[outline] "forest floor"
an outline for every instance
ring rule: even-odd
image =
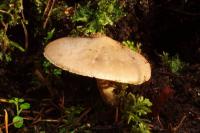
[[[149,61],[152,68],[152,75],[149,81],[139,86],[129,86],[135,90],[133,92],[144,96],[152,101],[153,105],[152,109],[152,113],[148,115],[147,119],[150,120],[150,125],[152,133],[200,133],[200,46],[200,29],[199,24],[200,20],[200,16],[195,14],[189,14],[172,9],[171,4],[167,9],[154,8],[150,15],[142,18],[140,23],[135,25],[132,21],[132,15],[128,16],[121,21],[115,28],[109,27],[108,35],[119,41],[125,40],[131,38],[133,32],[138,33],[134,38],[142,41],[142,52]],[[73,129],[74,132],[82,130],[91,130],[92,132],[107,133],[126,132],[126,125],[120,122],[120,113],[118,123],[115,123],[115,108],[111,107],[104,103],[98,91],[95,79],[85,77],[72,74],[64,71],[60,77],[50,77],[46,76],[42,69],[40,59],[45,57],[41,53],[37,54],[33,53],[25,54],[17,53],[14,61],[7,64],[1,64],[0,71],[0,128],[4,131],[4,109],[6,109],[13,117],[15,110],[11,104],[7,103],[2,99],[9,99],[13,97],[21,97],[31,104],[31,110],[27,110],[23,111],[23,116],[25,120],[25,124],[24,128],[18,129],[13,128],[11,123],[10,127],[10,132],[16,132],[20,133],[24,132],[49,133],[55,132],[64,133],[63,125],[69,125],[68,129]],[[186,64],[181,72],[177,74],[172,73],[169,68],[162,63],[159,54],[165,51],[172,55],[179,54],[180,59]]]

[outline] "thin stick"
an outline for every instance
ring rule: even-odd
[[[156,118],[159,125],[163,130],[164,127],[161,121],[160,120],[160,116],[158,115],[157,114]]]
[[[52,0],[52,2],[50,2],[51,0],[49,0],[47,6],[46,5],[45,12],[44,12],[44,16],[46,16],[47,13],[47,17],[45,19],[44,23],[43,23],[43,29],[45,29],[46,28],[47,23],[51,14],[53,7],[55,3],[55,0]],[[51,4],[50,4],[51,3]]]
[[[7,103],[9,101],[6,99],[0,98],[0,102]]]
[[[40,122],[45,122],[56,123],[60,122],[60,120],[52,119],[39,119],[35,122],[34,123],[34,124]],[[35,119],[32,117],[24,117],[24,120],[28,120],[31,121]]]
[[[81,119],[85,116],[91,111],[91,107],[90,107],[82,113],[76,122],[77,122],[77,123],[81,121]]]
[[[50,8],[50,6],[51,0],[48,0],[48,1],[43,14],[43,18],[45,15],[46,17]]]
[[[28,48],[28,32],[26,27],[22,19],[21,22],[24,32],[25,44],[24,43],[25,46],[26,51]]]
[[[5,115],[4,121],[6,133],[8,133],[8,114],[6,109],[4,109]]]
[[[0,10],[1,13],[4,13],[10,15],[9,13],[3,10]]]
[[[178,125],[173,128],[172,129],[173,132],[177,132],[177,131],[182,125],[187,116],[185,115],[184,115]]]
[[[23,10],[23,0],[21,0],[21,14],[22,18],[21,22],[24,32],[25,44],[25,48],[27,51],[28,47],[28,32],[26,27],[24,23],[25,19],[25,18]]]
[[[2,10],[0,10],[0,13],[3,13],[9,15],[13,20],[14,16],[12,14],[6,11]]]

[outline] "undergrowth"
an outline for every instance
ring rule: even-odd
[[[160,56],[162,61],[164,65],[168,66],[172,73],[178,74],[182,71],[186,64],[180,60],[179,56],[177,55],[170,57],[168,53],[167,52],[163,52],[162,56],[161,54]]]
[[[26,11],[33,16],[26,16],[35,20],[30,22],[24,17],[24,7],[25,5],[23,0],[5,0],[0,2],[0,27],[2,27],[0,30],[0,61],[8,62],[12,61],[12,54],[16,49],[22,52],[26,52],[29,47],[28,35],[31,34],[31,37],[35,39],[34,41],[40,44],[40,49],[46,44],[56,37],[61,36],[58,34],[66,32],[65,29],[58,29],[61,20],[63,25],[67,25],[64,21],[68,22],[71,21],[72,25],[69,33],[65,33],[65,35],[84,35],[88,36],[97,33],[106,34],[106,28],[110,26],[114,27],[116,22],[120,21],[120,19],[126,15],[123,9],[123,4],[121,4],[119,0],[103,0],[87,1],[86,3],[82,2],[72,7],[65,1],[56,1],[44,0],[33,0],[29,1],[33,6]],[[151,111],[150,110],[151,102],[147,99],[141,96],[136,96],[131,93],[121,95],[120,99],[124,102],[120,105],[120,110],[122,113],[122,118],[123,122],[127,124],[130,128],[130,132],[134,132],[149,133],[150,127],[149,129],[148,122],[149,122],[144,116]],[[80,106],[72,106],[64,109],[65,111],[62,117],[63,121],[62,125],[59,127],[60,133],[69,132],[92,132],[88,129],[91,125],[84,124],[79,121],[77,123],[77,118],[81,113],[85,109]],[[30,104],[25,102],[24,103],[24,99],[18,98],[13,98],[8,102],[15,105],[16,111],[13,115],[13,121],[15,128],[20,128],[24,126],[24,119],[21,115],[22,111],[30,108]],[[51,74],[54,76],[60,76],[62,73],[61,69],[54,68],[47,60],[40,59],[41,65],[43,71],[46,75]],[[23,35],[24,40],[12,40],[12,32],[7,31],[17,26],[20,26],[23,30]],[[137,43],[136,44],[132,41],[127,40],[122,43],[127,46],[134,51],[141,52],[141,44]],[[31,23],[32,28],[29,34],[28,32],[27,27]]]
[[[129,93],[124,90],[122,90],[118,95],[118,97],[120,101],[120,107],[119,105],[122,115],[122,120],[129,125],[129,131],[132,133],[150,133],[150,129],[149,125],[150,121],[146,118],[145,117],[147,114],[151,112],[150,106],[151,108],[152,104],[149,99],[145,98],[142,96],[134,95],[133,93],[129,92]]]
[[[15,105],[16,109],[16,113],[12,120],[14,124],[14,127],[19,128],[21,128],[24,124],[24,118],[20,115],[23,110],[31,109],[30,108],[30,104],[26,102],[24,102],[24,99],[20,98],[13,98],[8,101],[8,102]]]
[[[78,5],[73,16],[72,17],[72,22],[76,22],[77,24],[76,29],[77,31],[86,35],[93,34],[98,32],[103,33],[105,33],[105,27],[109,25],[112,26],[113,26],[115,22],[117,22],[120,18],[124,16],[125,14],[123,11],[122,6],[120,5],[118,0],[111,0],[113,1],[107,0],[98,0],[97,3],[90,1],[85,5]]]
[[[23,9],[23,0],[5,0],[0,2],[0,27],[2,27],[0,30],[0,61],[10,62],[12,60],[12,56],[11,55],[15,48],[23,52],[25,51],[25,50],[28,46],[28,42],[26,24],[28,23],[25,18],[24,16]],[[9,34],[8,31],[10,29],[20,24],[24,31],[24,36],[25,40],[24,41],[24,46],[16,41],[11,39]]]
[[[123,41],[122,44],[128,47],[133,51],[135,51],[139,53],[141,53],[141,43],[134,43],[134,41],[126,40],[127,41]]]

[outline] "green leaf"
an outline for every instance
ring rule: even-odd
[[[119,2],[116,0],[111,1],[109,0],[99,0],[98,2],[97,0],[97,5],[93,6],[93,3],[89,2],[84,6],[78,5],[78,7],[74,14],[74,15],[72,18],[72,22],[84,22],[77,25],[77,31],[82,32],[86,35],[98,32],[103,33],[105,32],[105,26],[108,25],[112,25],[121,18],[124,14],[121,7]]]
[[[7,102],[11,103],[16,103],[16,101],[12,99]]]
[[[19,100],[19,98],[16,97],[12,99],[15,101],[16,102],[20,101]]]
[[[172,73],[177,74],[179,74],[180,71],[184,69],[182,68],[184,68],[186,64],[180,60],[179,56],[177,55],[170,57],[169,58],[169,54],[167,52],[163,52],[162,56],[161,54],[160,56],[162,61],[164,65],[168,66]]]
[[[14,47],[15,48],[16,48],[22,52],[25,52],[25,50],[22,46],[21,47],[19,43],[15,42],[10,40],[9,43],[10,41],[10,45]]]
[[[127,121],[128,125],[133,119],[134,121],[134,116],[132,115],[131,114],[128,118],[128,123]]]
[[[146,105],[147,106],[152,106],[152,104],[149,99],[146,98],[145,97],[144,102]]]
[[[82,6],[78,5],[78,8],[75,13],[73,17],[72,16],[72,21],[75,22],[88,22],[89,20],[92,16],[93,11],[90,7],[90,2],[87,2],[89,3],[85,6]]]
[[[43,65],[44,68],[48,68],[51,64],[49,61],[45,60],[44,60],[42,65]]]
[[[54,70],[53,68],[53,74],[56,76],[60,76],[62,74],[62,70],[60,69],[55,68]]]
[[[13,119],[14,127],[19,128],[21,128],[23,125],[23,117],[19,116],[15,116]]]
[[[47,36],[45,37],[44,38],[45,42],[47,42],[51,39],[52,39],[53,36],[55,32],[55,28],[54,27],[51,31],[47,32]]]
[[[20,105],[20,109],[30,109],[30,104],[28,103],[23,103]]]
[[[19,103],[23,103],[24,101],[25,100],[21,98],[19,99],[18,100]]]
[[[150,131],[148,124],[146,123],[147,121],[146,119],[142,118],[144,115],[147,115],[147,113],[151,112],[150,106],[152,105],[152,104],[149,99],[145,98],[142,96],[138,96],[131,93],[128,93],[128,95],[123,95],[126,96],[124,103],[124,106],[122,112],[122,118],[130,125],[132,125],[131,132],[136,133],[149,133]]]

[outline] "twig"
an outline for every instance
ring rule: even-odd
[[[14,16],[13,15],[6,11],[2,10],[0,10],[0,13],[3,13],[9,15],[13,20]]]
[[[28,34],[27,29],[22,19],[21,22],[24,32],[25,42],[25,48],[27,51],[28,47]]]
[[[160,116],[158,115],[157,114],[156,118],[159,125],[163,130],[164,128],[164,127],[160,119]]]
[[[7,103],[9,102],[7,101],[9,100],[5,99],[0,98],[0,102]]]
[[[54,5],[56,0],[49,0],[45,9],[44,13],[44,17],[46,17],[44,22],[43,25],[43,29],[45,29],[50,16]]]
[[[43,18],[45,15],[46,17],[50,8],[50,6],[51,0],[48,0],[48,1],[43,14]]]
[[[82,113],[76,122],[79,123],[83,117],[87,115],[91,110],[93,108],[90,107]]]
[[[45,122],[56,123],[60,122],[60,120],[52,119],[40,119],[35,122],[34,123],[34,124],[40,122]],[[35,119],[32,117],[24,117],[24,121],[25,120],[33,121]]]
[[[8,12],[0,9],[0,13],[2,13],[10,15]]]
[[[24,32],[25,44],[25,48],[27,51],[28,47],[28,32],[26,27],[24,23],[25,19],[23,9],[23,0],[21,0],[21,14],[22,18],[21,22]]]
[[[1,19],[1,24],[2,24],[4,28],[4,32],[6,33],[8,28],[8,24],[6,23],[2,20]]]
[[[60,122],[60,120],[52,119],[41,119],[40,122],[45,122],[58,123]]]
[[[8,133],[8,114],[6,109],[4,109],[5,115],[4,121],[6,133]]]
[[[44,110],[44,108],[43,108],[39,111],[38,115],[36,115],[33,119],[32,125],[36,123],[41,120],[42,113]]]
[[[177,131],[182,125],[187,116],[185,115],[184,115],[178,125],[174,127],[170,130],[172,130],[172,132],[177,132]]]
[[[186,118],[188,116],[184,115],[181,120],[179,124],[175,127],[176,130],[182,126],[183,122]]]

